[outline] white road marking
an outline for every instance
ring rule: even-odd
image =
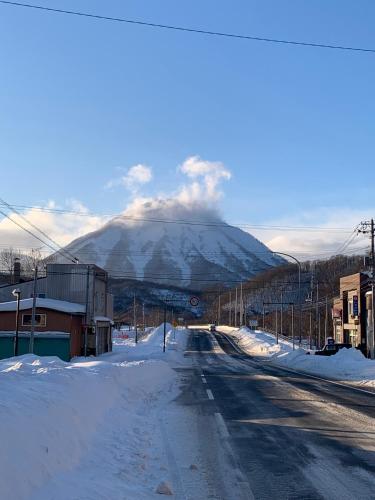
[[[210,389],[206,389],[207,395],[210,400],[214,400],[214,397],[212,391]]]
[[[214,413],[215,417],[219,430],[220,433],[223,438],[229,438],[229,433],[226,425],[221,413]]]
[[[205,377],[202,377],[202,382],[205,384],[207,384],[207,381]]]

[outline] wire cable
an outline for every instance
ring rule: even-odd
[[[251,224],[245,223],[241,224],[220,222],[211,222],[198,220],[178,219],[167,219],[147,217],[138,217],[121,214],[99,214],[63,209],[56,209],[45,207],[11,204],[18,209],[36,210],[49,213],[64,214],[71,214],[86,217],[94,217],[96,216],[112,218],[120,218],[126,221],[145,222],[159,223],[176,224],[189,225],[196,226],[221,227],[238,229],[245,228],[251,229],[270,230],[305,231],[328,232],[336,232],[352,234],[353,229],[349,227],[331,227],[309,226],[272,225],[260,224]],[[0,201],[0,206],[2,205]]]
[[[55,253],[60,253],[63,257],[67,258],[65,254],[60,250],[53,247],[38,236],[33,233],[33,232],[26,228],[24,226],[13,219],[7,214],[4,211],[0,210],[0,213],[20,228],[27,232],[28,234],[37,239],[46,246],[50,248]]]
[[[66,255],[69,260],[78,261],[79,259],[72,254],[67,250],[62,247],[53,239],[46,233],[31,222],[11,205],[5,201],[6,200],[0,198],[0,202],[3,204],[19,216],[22,220],[28,224],[49,240],[59,249]]]
[[[250,35],[244,35],[226,32],[212,31],[181,26],[162,24],[130,19],[93,14],[85,12],[54,8],[33,4],[10,1],[4,0],[0,0],[0,3],[16,7],[20,7],[34,9],[53,13],[64,14],[100,20],[125,23],[135,25],[139,25],[147,27],[167,30],[171,30],[211,36],[262,42],[317,48],[370,53],[375,53],[375,49],[369,48],[349,46],[299,41],[293,40],[261,37]]]

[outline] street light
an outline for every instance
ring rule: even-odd
[[[19,327],[19,319],[20,301],[20,297],[21,293],[20,289],[17,288],[12,291],[12,295],[16,297],[17,298],[16,319],[16,325],[14,343],[14,356],[18,356],[19,346],[19,331],[18,333]]]
[[[298,293],[299,315],[299,347],[301,347],[302,324],[302,315],[301,294],[301,264],[299,260],[295,257],[289,254],[281,252],[276,252],[274,251],[271,253],[281,255],[288,257],[292,259],[297,263],[298,267]]]

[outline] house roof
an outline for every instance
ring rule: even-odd
[[[83,314],[87,311],[85,305],[69,302],[60,300],[45,298],[36,298],[36,307],[74,314]],[[0,312],[5,311],[16,311],[17,305],[17,301],[6,302],[0,303]],[[20,300],[20,310],[26,310],[32,308],[33,299],[31,298]]]

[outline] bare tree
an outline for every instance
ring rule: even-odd
[[[30,252],[21,254],[20,260],[21,260],[22,273],[25,278],[32,278],[34,270],[36,266],[41,267],[42,255],[40,249],[36,248],[31,250]]]
[[[20,252],[11,247],[0,250],[0,267],[1,273],[11,278],[13,275],[14,262],[16,258],[20,259]]]

